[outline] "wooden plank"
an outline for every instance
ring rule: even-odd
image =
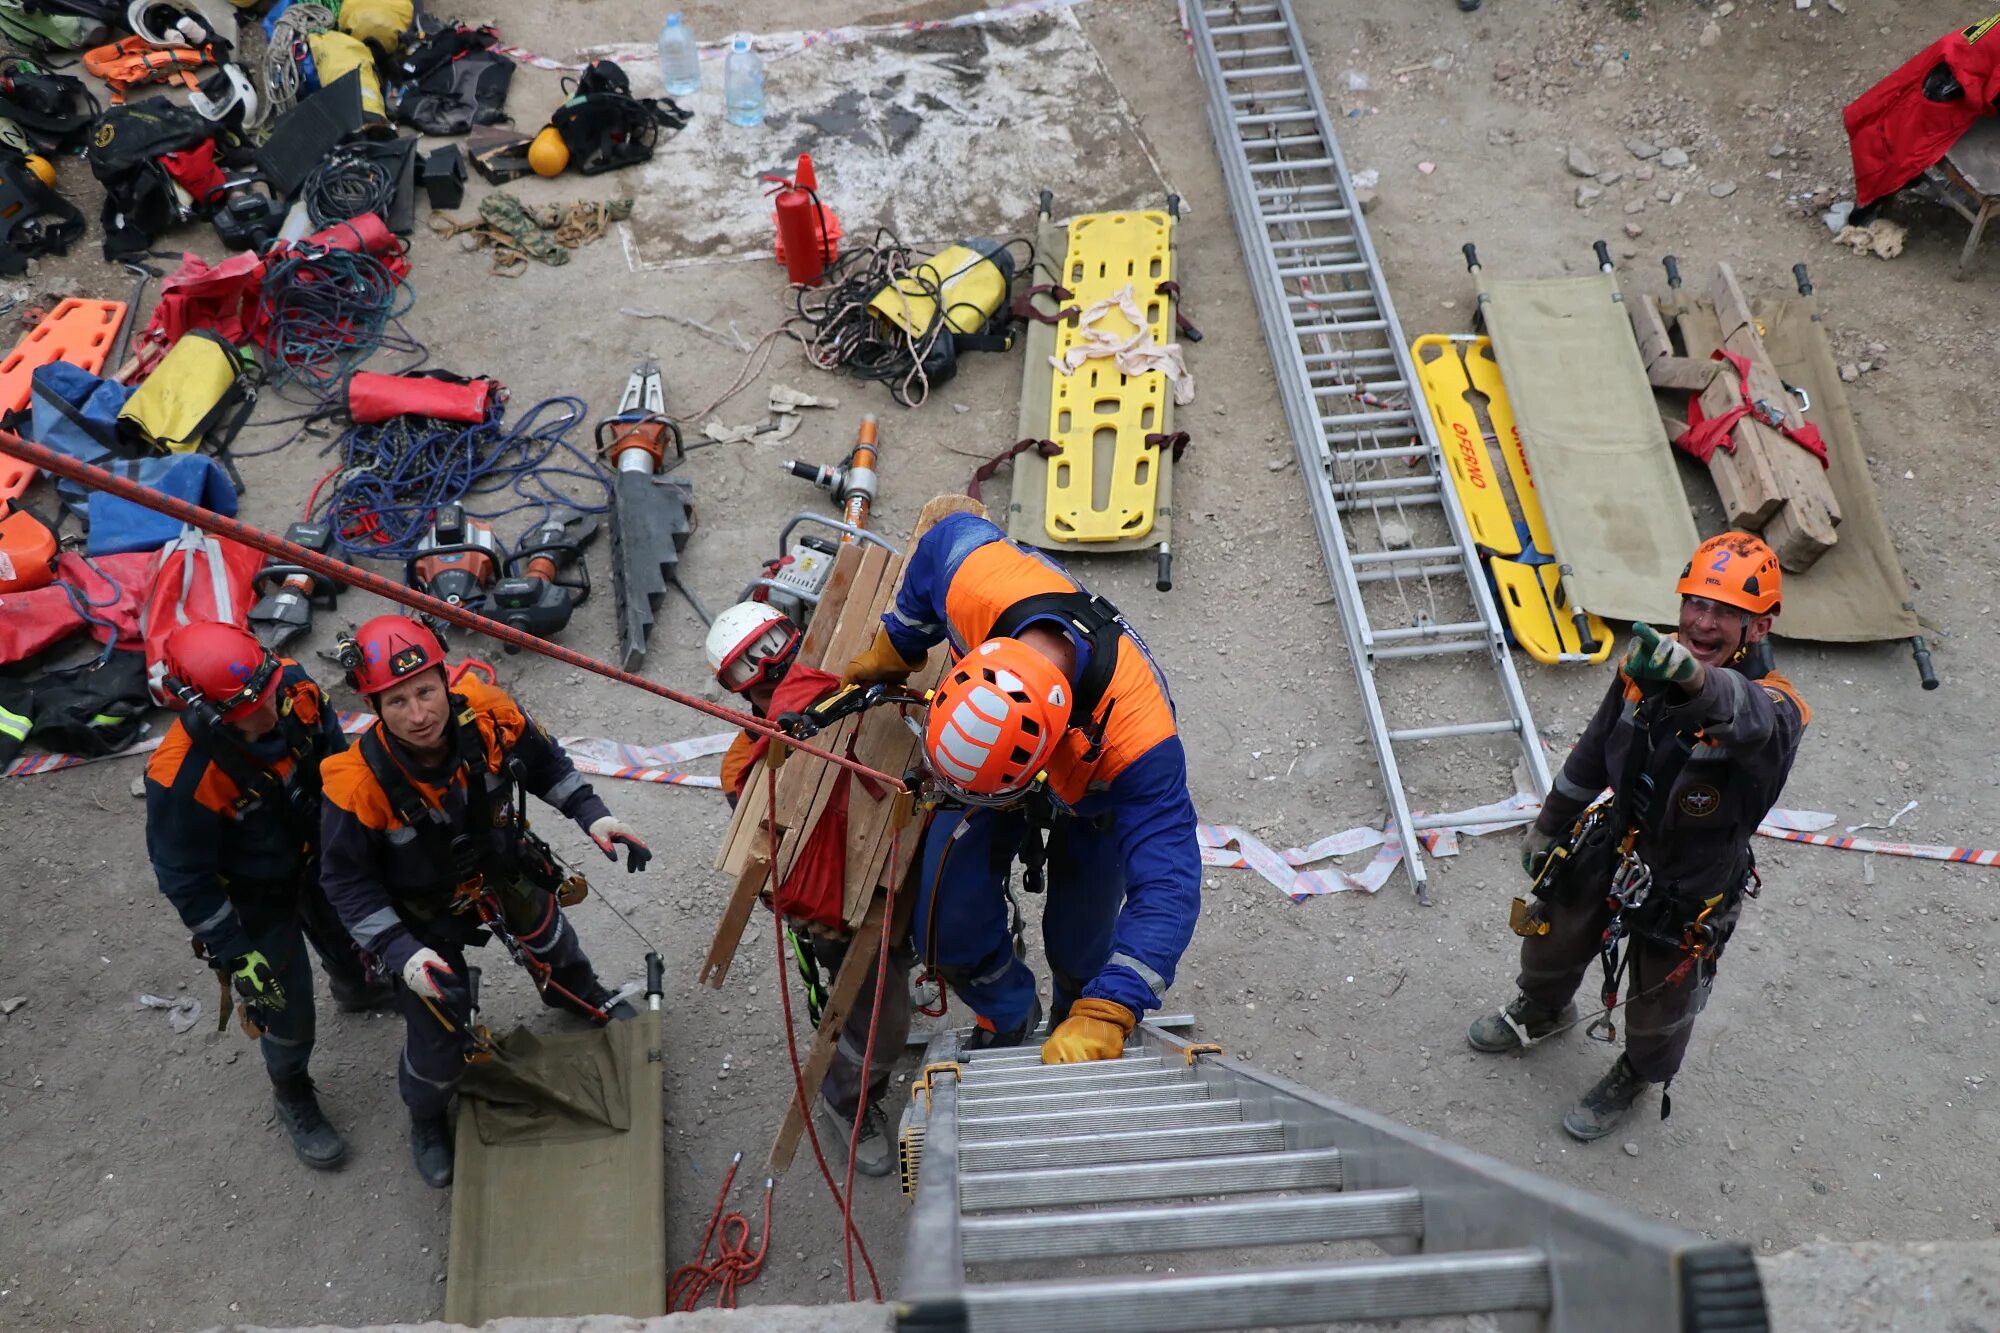
[[[1734,453],[1718,447],[1707,464],[1717,487],[1727,521],[1735,526],[1758,530],[1785,504],[1786,496],[1754,419],[1742,418],[1731,431]],[[1714,418],[1743,405],[1737,378],[1732,374],[1715,375],[1699,400],[1705,417]]]
[[[1655,361],[1673,357],[1673,345],[1657,301],[1651,295],[1641,294],[1636,301],[1627,302],[1628,316],[1631,321],[1643,364],[1650,368]]]
[[[1707,293],[1718,325],[1718,337],[1723,342],[1745,326],[1754,327],[1754,317],[1749,301],[1738,283],[1731,266],[1726,263],[1719,263]],[[1694,355],[1694,347],[1688,346],[1689,355]]]
[[[870,543],[862,552],[850,586],[837,608],[824,601],[814,620],[814,628],[830,618],[835,621],[824,643],[820,668],[838,675],[871,642],[881,613],[884,576],[891,558],[885,550]],[[820,785],[834,767],[817,760],[800,761],[796,754],[780,769],[775,814],[779,826],[789,831],[806,832],[798,821],[812,804]],[[822,746],[838,750],[838,745],[830,742]]]
[[[767,1174],[775,1176],[784,1172],[790,1165],[804,1131],[809,1108],[833,1060],[840,1033],[879,954],[884,912],[884,895],[875,895],[868,914],[850,941],[847,951],[830,987],[828,999],[802,1069],[803,1105],[796,1087],[767,1161]],[[901,1052],[876,1052],[876,1058],[886,1063],[900,1057]],[[827,1152],[829,1166],[837,1159],[835,1153]],[[884,979],[892,984],[902,984],[900,978]],[[788,975],[780,984],[790,984]]]
[[[719,990],[726,980],[736,951],[760,893],[769,880],[767,855],[751,858],[738,878],[720,920],[698,977],[699,983]]]

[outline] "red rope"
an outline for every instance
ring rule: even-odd
[[[777,972],[786,1032],[784,1044],[791,1064],[795,1090],[795,1104],[817,1164],[834,1203],[841,1213],[844,1245],[851,1241],[860,1251],[876,1301],[882,1301],[882,1289],[864,1240],[860,1237],[853,1221],[850,1198],[837,1186],[817,1136],[796,1046],[796,1032],[789,984],[786,979],[787,959],[783,919],[775,909],[778,889],[779,847],[776,826],[776,770],[766,763],[767,821],[770,871],[770,885],[777,956]],[[858,1300],[850,1258],[846,1274],[850,1301]]]
[[[328,557],[230,517],[226,517],[0,430],[0,453],[94,490],[106,492],[220,537],[224,537],[338,583],[359,588],[433,618],[644,691],[769,738],[899,791],[906,789],[900,777],[873,769],[850,758],[789,737],[768,720],[681,692],[355,566]]]
[[[748,1244],[752,1226],[744,1214],[725,1210],[725,1203],[743,1154],[737,1152],[723,1180],[696,1259],[675,1270],[667,1285],[667,1312],[693,1311],[711,1287],[720,1287],[715,1308],[736,1308],[738,1288],[754,1280],[762,1269],[770,1238],[770,1208],[774,1182],[767,1176],[763,1194],[761,1234],[754,1251]],[[706,1260],[710,1244],[720,1231],[715,1260]]]

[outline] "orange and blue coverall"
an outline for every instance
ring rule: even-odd
[[[1060,1022],[1079,995],[1114,1001],[1138,1015],[1159,1005],[1195,927],[1200,907],[1200,859],[1184,754],[1167,685],[1140,638],[1121,619],[1115,671],[1092,715],[1103,724],[1099,752],[1091,758],[1092,738],[1073,726],[1048,764],[1045,796],[1054,813],[1047,850],[1044,943],[1053,975],[1053,1022]],[[1035,978],[1014,951],[1007,886],[1009,869],[1031,829],[1027,809],[940,810],[926,835],[914,935],[927,959],[986,1023],[1004,1034],[1027,1025],[1036,1007]],[[908,558],[902,588],[883,622],[897,650],[914,661],[943,639],[960,655],[987,638],[1004,613],[1029,596],[1084,591],[1057,563],[1008,541],[999,528],[980,516],[947,516],[920,540]],[[1049,622],[1069,634],[1077,652],[1076,679],[1089,667],[1090,646],[1059,616]]]
[[[315,1036],[311,970],[301,935],[313,941],[333,985],[358,992],[366,983],[361,961],[321,895],[315,849],[320,760],[346,749],[346,738],[318,686],[295,661],[282,660],[280,725],[257,741],[241,741],[239,764],[270,772],[278,782],[268,791],[243,791],[210,749],[177,717],[148,763],[146,785],[148,854],[161,891],[214,964],[225,966],[253,950],[263,952],[287,998],[285,1008],[269,1011],[260,1048],[275,1078],[304,1072]]]

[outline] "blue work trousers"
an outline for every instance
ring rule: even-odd
[[[1036,990],[1034,975],[1017,953],[1007,885],[1011,867],[1030,833],[1027,817],[1015,811],[939,810],[926,833],[913,929],[917,951],[969,1006],[1001,1033],[1022,1026],[1033,1012]],[[1062,1021],[1085,985],[1101,971],[1111,951],[1112,932],[1125,897],[1124,860],[1112,835],[1093,820],[1059,816],[1048,834],[1043,940],[1052,975],[1051,1026]]]
[[[304,937],[298,922],[290,920],[252,939],[251,948],[264,954],[285,997],[283,1009],[264,1008],[261,1017],[265,1028],[258,1045],[273,1082],[285,1081],[306,1073],[316,1034],[313,974]]]

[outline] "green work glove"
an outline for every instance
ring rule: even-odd
[[[284,1009],[286,1004],[285,993],[265,955],[254,950],[233,960],[231,971],[234,986],[246,1005],[255,1005],[270,1013]]]
[[[1648,624],[1638,621],[1634,626],[1634,641],[1623,662],[1623,670],[1633,681],[1655,681],[1698,688],[1703,670],[1701,664],[1678,639],[1662,636]]]

